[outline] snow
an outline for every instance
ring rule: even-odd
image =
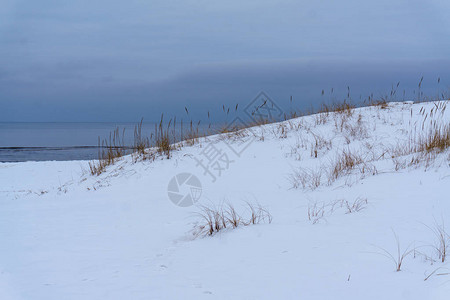
[[[4,163],[0,165],[0,299],[291,299],[448,299],[450,292],[450,257],[442,264],[430,246],[436,240],[430,228],[437,222],[450,222],[450,154],[448,150],[438,154],[433,161],[395,170],[395,162],[384,152],[390,147],[408,140],[410,134],[421,128],[425,116],[420,109],[425,109],[429,118],[449,125],[450,113],[446,111],[429,115],[436,103],[406,103],[389,103],[388,108],[372,107],[358,108],[354,112],[350,123],[355,125],[360,114],[362,122],[356,127],[367,130],[354,138],[338,129],[340,115],[331,114],[325,124],[316,124],[317,116],[308,116],[252,129],[247,137],[210,136],[198,144],[175,151],[170,159],[159,157],[154,161],[134,161],[130,156],[124,157],[98,177],[88,174],[88,161]],[[198,204],[207,205],[232,204],[242,214],[246,214],[245,201],[259,203],[273,215],[272,223],[265,223],[224,230],[212,236],[193,237],[192,231],[199,218],[197,205],[186,208],[176,206],[168,199],[167,186],[172,177],[183,172],[193,173],[202,182],[202,194]],[[328,185],[325,172],[319,188],[292,188],[291,175],[295,170],[324,170],[344,148],[359,152],[378,173],[361,175],[356,169]],[[214,182],[196,162],[211,142],[233,161]],[[402,251],[409,246],[417,249],[405,258],[400,272],[396,272],[394,263],[382,254],[384,249],[396,256],[397,246],[393,232],[398,235]],[[340,201],[352,202],[359,198],[367,200],[367,205],[358,212],[348,213]],[[327,211],[314,225],[308,218],[308,209],[315,203]],[[316,159],[313,152],[314,135],[331,141],[331,146],[320,148]],[[228,146],[235,147],[242,141],[252,141],[239,158]],[[414,153],[398,159],[410,162]],[[284,135],[280,130],[284,125],[287,129]],[[425,255],[437,260],[433,264]],[[438,268],[437,273],[423,280]],[[332,212],[330,208],[333,203],[337,205]]]

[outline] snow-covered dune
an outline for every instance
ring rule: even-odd
[[[172,157],[157,156],[153,161],[129,156],[123,157],[99,176],[90,176],[88,162],[33,162],[0,164],[0,299],[363,299],[450,299],[450,252],[443,263],[438,251],[439,242],[434,231],[440,228],[450,234],[450,153],[448,149],[421,149],[430,133],[450,125],[450,113],[445,108],[449,101],[431,103],[393,103],[338,112],[313,115],[202,139],[193,146],[184,146],[172,152]],[[244,218],[251,218],[247,203],[263,207],[273,218],[247,225],[230,226],[210,235],[202,228],[205,221],[200,214],[206,207],[219,210],[229,204]],[[169,183],[177,174],[192,174],[201,183],[182,184],[177,193]],[[184,207],[176,205],[178,193],[186,201],[198,201],[195,205]],[[398,272],[398,251],[405,256]]]

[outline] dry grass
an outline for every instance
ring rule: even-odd
[[[344,113],[346,114],[334,114],[334,124],[337,132],[341,132],[346,139],[348,144],[351,142],[351,139],[356,140],[363,140],[369,137],[367,124],[363,120],[363,115],[359,113],[355,121],[354,113],[350,114]]]
[[[223,212],[222,217],[225,220],[224,225],[225,223],[224,227],[227,223],[231,225],[232,228],[237,228],[241,223],[242,225],[242,220],[241,218],[235,209],[231,204],[227,204],[227,209],[226,207],[224,214]]]
[[[362,120],[362,116],[360,113],[355,123],[348,122],[343,125],[344,128],[348,135],[354,139],[358,140],[362,140],[367,138],[369,136],[367,127]]]
[[[450,145],[450,124],[444,121],[440,118],[443,114],[446,108],[447,102],[438,102],[430,111],[426,111],[423,106],[419,113],[423,118],[419,127],[416,126],[410,130],[407,141],[397,144],[397,145],[386,150],[392,159],[396,170],[402,169],[413,166],[417,166],[423,164],[427,167],[431,165],[435,160],[438,154],[447,150]]]
[[[363,158],[357,153],[353,153],[349,150],[344,150],[341,154],[337,156],[335,160],[331,165],[330,173],[329,178],[329,182],[333,182],[342,176],[347,175],[358,165],[364,162]]]
[[[289,179],[291,183],[293,188],[297,189],[301,186],[304,189],[309,188],[307,189],[313,190],[317,188],[321,185],[322,177],[323,170],[321,168],[317,169],[306,169],[300,168],[296,170],[295,169],[291,175],[290,173]]]
[[[255,136],[255,132],[254,134],[251,130],[241,127],[240,126],[238,130],[238,127],[234,127],[234,129],[230,128],[222,129],[221,131],[222,135],[218,138],[221,140],[241,141],[245,138],[249,136],[253,133],[254,137]]]
[[[248,225],[253,225],[261,223],[271,223],[272,221],[272,217],[270,213],[258,203],[257,204],[253,204],[249,202],[246,202],[247,207],[249,212],[250,212],[250,216],[245,222],[244,218],[243,224],[247,226]]]
[[[109,139],[105,139],[98,142],[99,146],[98,155],[99,159],[96,161],[89,162],[90,173],[97,176],[104,172],[107,166],[114,164],[117,159],[121,157],[125,154],[124,135],[124,129],[121,137],[119,128],[115,128],[117,129],[110,133]]]
[[[287,138],[288,128],[286,123],[279,123],[276,128],[277,132],[274,134],[279,138],[283,139]]]
[[[315,224],[325,219],[325,217],[329,216],[340,209],[345,210],[345,214],[347,214],[359,212],[366,208],[369,202],[368,202],[367,198],[358,197],[354,200],[350,201],[343,199],[339,199],[332,201],[328,203],[310,202],[308,204],[308,220]]]
[[[142,131],[143,119],[141,119],[140,123],[135,126],[134,133],[134,143],[133,147],[135,151],[136,151],[138,155],[144,155],[147,153],[144,151],[150,147],[150,142],[148,138],[143,135]]]
[[[431,227],[427,226],[433,233],[435,237],[435,242],[432,246],[432,247],[435,251],[439,260],[443,263],[446,261],[448,254],[449,256],[450,246],[450,236],[447,232],[443,220],[440,224],[436,222],[435,223],[434,227]]]
[[[154,135],[152,135],[153,142],[155,147],[156,147],[158,154],[163,155],[165,155],[169,159],[171,155],[171,151],[175,148],[172,147],[172,143],[176,143],[175,142],[175,137],[171,135],[171,131],[170,130],[172,122],[172,120],[171,119],[166,127],[163,122],[164,117],[162,114],[161,119],[159,125],[155,125],[155,128]],[[171,137],[174,138],[172,141]]]
[[[357,197],[353,202],[345,201],[344,202],[348,215],[350,213],[358,212],[366,208],[368,202],[367,198],[363,198]]]
[[[362,156],[357,153],[353,153],[348,149],[337,155],[335,159],[328,164],[321,165],[317,168],[300,168],[296,169],[290,174],[288,178],[292,185],[292,188],[300,188],[314,190],[321,186],[321,185],[326,177],[328,185],[330,185],[340,178],[354,173],[361,179],[368,175],[374,176],[378,173],[377,169],[371,162],[366,162]],[[300,154],[293,153],[291,149],[291,155],[297,154],[297,156]]]
[[[353,113],[353,109],[356,107],[346,100],[342,101],[344,102],[333,102],[330,104],[322,104],[318,112],[319,113],[325,114],[325,116],[332,112],[339,114],[347,115],[349,118]]]
[[[126,149],[134,149],[133,159],[149,159],[154,160],[158,155],[170,158],[174,150],[185,145],[191,146],[199,142],[200,137],[206,134],[199,131],[200,121],[195,124],[192,120],[183,129],[183,122],[176,124],[176,119],[170,120],[168,124],[163,124],[163,115],[158,125],[155,125],[155,132],[148,138],[142,133],[142,121],[135,127],[134,136],[134,144],[129,147],[125,147],[118,137],[118,129],[114,132],[110,140],[103,140],[99,148],[99,160],[89,164],[92,175],[99,175],[110,165],[126,153]],[[343,102],[334,102],[330,104],[323,104],[313,118],[313,124],[305,124],[305,120],[289,121],[273,126],[273,133],[278,138],[286,139],[290,131],[304,129],[313,137],[306,142],[312,157],[317,158],[333,148],[332,140],[312,131],[310,126],[325,124],[333,117],[336,128],[340,133],[341,131],[348,144],[353,140],[362,140],[368,137],[368,128],[360,113],[356,118],[354,107],[351,103],[350,91],[349,87],[347,97]],[[446,151],[450,144],[450,124],[432,121],[427,132],[423,134],[425,122],[430,119],[444,113],[448,102],[442,101],[437,103],[430,111],[420,110],[424,118],[422,126],[422,135],[409,138],[407,145],[400,145],[397,149],[389,151],[392,157],[398,157],[418,152],[431,153]],[[220,132],[225,133],[224,138],[241,138],[252,133],[261,141],[265,141],[264,128],[258,128],[259,135],[245,129],[251,127],[258,126],[278,121],[260,118],[255,121],[236,127],[227,127]],[[342,174],[349,174],[355,167],[354,162],[362,173],[375,173],[374,168],[366,163],[360,164],[347,159],[347,161],[337,162],[328,173],[334,182]],[[388,107],[387,101],[395,101],[396,90],[399,86],[393,87],[391,93],[380,100],[374,100],[372,95],[365,104],[375,106],[381,109]],[[302,179],[299,185],[313,188],[318,187],[323,180],[318,171],[309,171],[307,176],[312,183],[306,183]],[[400,159],[395,162],[397,170],[406,166],[420,163],[424,158],[432,162],[433,156],[417,157],[411,162],[404,163]],[[295,111],[285,115],[285,119],[313,113],[313,109],[307,114]],[[302,159],[298,149],[294,149],[293,154],[298,160]],[[223,105],[222,109],[228,118],[231,109]],[[210,115],[208,111],[209,130],[211,128]],[[238,112],[238,104],[231,110]],[[189,110],[185,108],[186,113],[189,118]],[[320,167],[325,170],[331,166]]]
[[[367,207],[368,203],[367,198],[357,197],[354,201],[350,201],[343,199],[339,199],[332,201],[328,203],[320,202],[308,202],[308,209],[307,214],[309,222],[310,220],[314,224],[318,223],[323,220],[326,220],[326,217],[331,215],[340,209],[344,210],[346,214],[352,213],[359,212],[363,210]]]
[[[319,125],[323,125],[327,123],[329,118],[329,113],[323,112],[321,113],[317,113],[314,117],[314,121],[316,126]]]
[[[319,124],[325,122],[330,116],[334,117],[337,130],[341,132],[349,145],[352,140],[363,140],[363,146],[369,150],[366,156],[346,150],[339,154],[328,164],[322,164],[315,169],[307,169],[303,168],[296,171],[289,178],[294,188],[300,187],[314,189],[320,186],[324,182],[323,171],[326,175],[329,186],[340,178],[351,175],[361,175],[360,179],[370,175],[374,175],[379,172],[373,163],[388,157],[392,158],[395,171],[405,168],[424,164],[427,168],[435,161],[437,154],[446,151],[450,144],[450,123],[443,117],[448,101],[435,102],[433,107],[422,108],[419,113],[423,119],[412,124],[408,128],[402,129],[407,138],[393,147],[387,148],[381,144],[375,145],[367,140],[369,136],[368,124],[364,122],[361,113],[356,116],[354,112],[350,113],[351,107],[344,104],[335,111],[340,112],[330,114],[331,108],[323,108],[322,116],[316,116],[315,123]],[[291,155],[299,161],[302,157],[302,148],[309,148],[312,157],[316,158],[332,148],[332,140],[325,138],[311,129],[305,127],[305,131],[311,136],[305,140],[301,134],[296,146],[291,148]],[[375,104],[381,109],[384,105],[384,101]],[[411,119],[413,119],[413,112],[411,108]],[[390,119],[385,122],[392,123]],[[351,178],[347,183],[351,184]]]
[[[415,147],[410,147],[412,152],[441,152],[447,149],[450,145],[450,123],[442,120],[441,118],[444,114],[448,101],[444,102],[440,102],[434,103],[434,108],[433,106],[429,112],[423,106],[419,113],[423,118],[422,124],[417,135],[410,137],[411,143],[415,143]],[[425,128],[427,117],[429,121],[429,125]]]
[[[376,107],[380,109],[386,109],[388,108],[388,97],[386,96],[379,99],[374,99],[372,95],[365,101],[364,102],[365,104],[370,107],[371,106]],[[395,99],[391,99],[390,101],[395,101]]]
[[[431,277],[434,275],[437,276],[441,276],[450,275],[450,272],[442,272],[442,271],[438,273],[438,271],[443,270],[448,270],[446,271],[450,270],[447,268],[439,267],[437,268],[432,272],[424,278],[424,281],[426,281]]]
[[[264,223],[272,223],[272,216],[268,211],[259,204],[253,204],[249,202],[246,202],[246,207],[247,217],[243,216],[237,212],[235,208],[231,204],[216,206],[210,206],[200,205],[200,212],[195,214],[200,217],[201,221],[194,226],[193,233],[195,237],[202,236],[211,236],[226,229],[233,229],[242,226],[246,226]]]
[[[312,143],[311,148],[311,156],[315,158],[317,158],[319,153],[322,152],[320,151],[325,152],[331,149],[332,147],[332,141],[327,139],[322,136],[318,134],[316,134],[311,131],[311,133],[314,139],[314,143]]]
[[[325,212],[325,206],[323,203],[320,207],[316,202],[313,203],[311,204],[310,202],[308,205],[308,220],[312,222],[312,224],[316,224],[317,223],[322,219],[324,218]]]
[[[377,246],[374,247],[376,247],[382,251],[381,253],[377,253],[386,257],[392,261],[394,263],[396,272],[400,272],[404,262],[404,259],[410,255],[416,250],[412,247],[412,242],[409,246],[402,250],[401,247],[399,238],[395,232],[393,231],[394,236],[396,241],[396,246],[397,250],[396,253],[391,253],[385,249]]]
[[[437,152],[441,152],[447,149],[450,145],[450,124],[438,124],[434,123],[425,136],[420,137],[418,143],[417,147],[417,151],[428,152],[436,151]]]

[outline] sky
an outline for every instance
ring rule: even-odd
[[[285,109],[292,95],[296,108],[303,108],[332,98],[343,99],[349,86],[355,100],[373,93],[378,96],[388,93],[393,85],[400,81],[400,90],[407,90],[407,98],[413,98],[420,78],[424,75],[423,90],[431,96],[450,88],[450,2],[442,0],[384,0],[374,1],[352,0],[329,1],[277,0],[216,1],[210,0],[130,0],[126,1],[104,0],[45,0],[35,1],[1,0],[0,5],[0,122],[134,122],[143,118],[148,121],[157,120],[161,114],[181,115],[186,105],[195,117],[202,118],[208,110],[219,112],[222,106],[247,105],[260,91],[264,91]]]

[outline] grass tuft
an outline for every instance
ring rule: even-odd
[[[228,228],[233,229],[243,226],[253,225],[263,223],[272,223],[272,217],[268,210],[264,208],[259,204],[253,204],[249,202],[246,202],[248,217],[244,217],[236,211],[236,209],[230,204],[218,206],[207,206],[203,205],[199,206],[201,212],[195,213],[200,217],[201,221],[196,224],[193,231],[195,237],[202,236],[211,236]]]

